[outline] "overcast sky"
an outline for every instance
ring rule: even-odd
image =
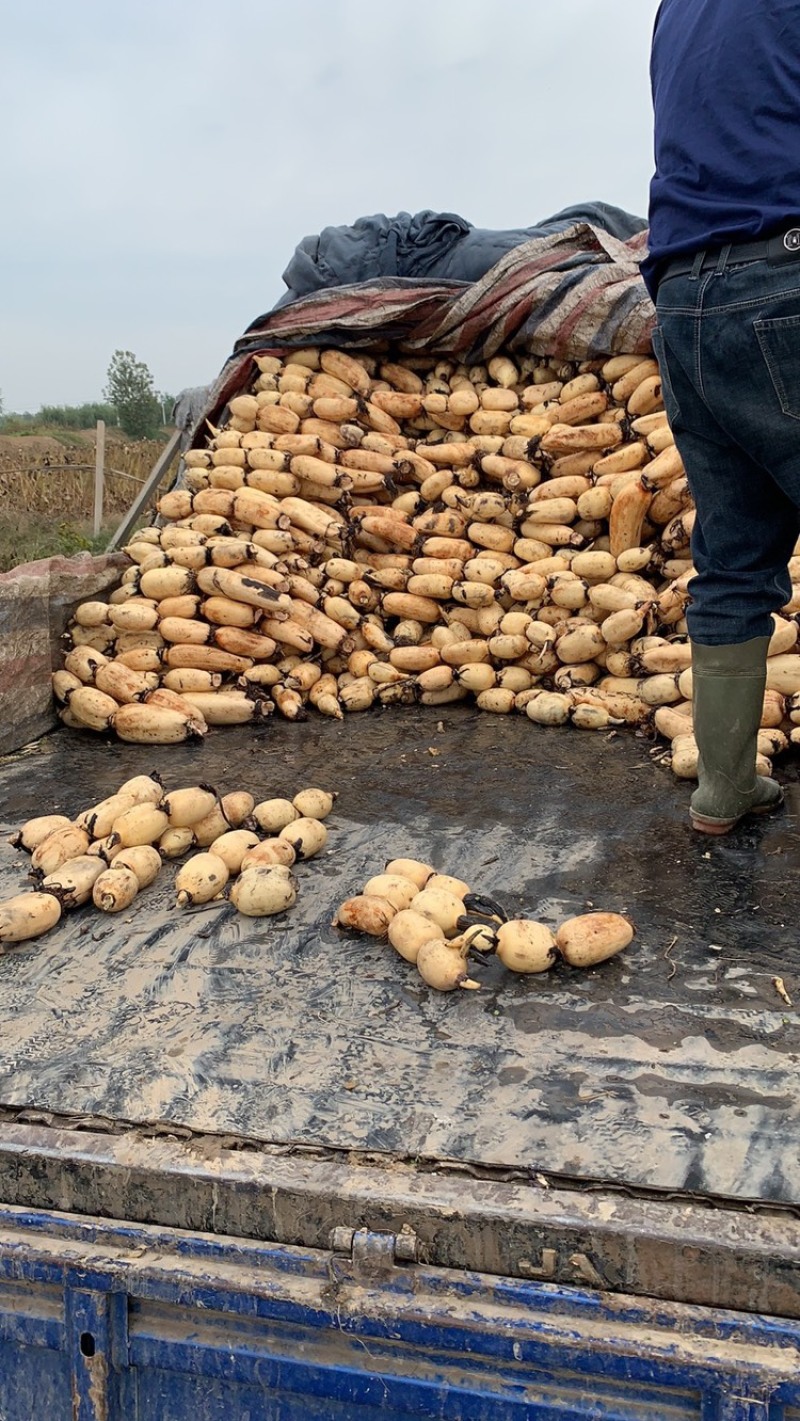
[[[99,399],[113,350],[127,347],[150,366],[157,387],[170,392],[213,379],[242,329],[284,291],[281,276],[295,245],[304,235],[374,212],[453,210],[483,228],[528,226],[565,205],[596,198],[645,213],[652,147],[647,55],[657,0],[403,0],[240,0],[230,6],[203,0],[0,0],[3,42],[0,257],[5,282],[0,314],[0,389],[6,411]]]

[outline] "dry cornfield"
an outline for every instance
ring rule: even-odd
[[[111,438],[107,444],[104,501],[103,531],[96,539],[93,534],[94,448],[88,437],[83,444],[64,444],[48,435],[25,438],[0,438],[0,572],[29,561],[91,549],[98,552],[127,511],[163,447],[154,441],[126,445]]]
[[[22,453],[7,447],[0,447],[0,517],[6,517],[23,509],[32,516],[57,521],[80,522],[92,518],[94,489],[94,446],[88,440],[85,445],[56,445],[55,441],[47,440],[51,448]],[[155,441],[127,444],[110,441],[107,446],[106,459],[104,510],[108,516],[122,517],[132,503],[140,485],[145,480],[163,447]]]
[[[499,356],[478,367],[408,355],[394,360],[310,349],[254,357],[250,386],[230,401],[223,426],[212,431],[206,447],[187,452],[184,484],[159,499],[159,523],[138,533],[127,550],[133,562],[109,603],[85,603],[71,628],[72,649],[54,684],[64,722],[147,742],[179,740],[215,724],[241,723],[272,712],[302,720],[310,708],[336,718],[378,704],[439,706],[472,699],[488,713],[525,713],[533,723],[609,731],[624,725],[657,730],[669,740],[674,772],[691,779],[698,765],[691,718],[691,657],[685,618],[692,568],[689,544],[694,513],[683,467],[667,420],[656,361],[631,355],[578,365]],[[761,773],[800,731],[800,657],[797,653],[800,561],[793,561],[794,595],[775,623],[759,748]]]

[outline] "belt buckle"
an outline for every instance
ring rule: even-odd
[[[767,260],[770,265],[778,265],[800,259],[800,224],[772,237],[767,244]]]

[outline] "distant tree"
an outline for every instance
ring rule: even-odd
[[[117,407],[111,404],[96,402],[88,402],[78,406],[59,406],[43,405],[35,417],[36,422],[44,425],[74,429],[89,429],[100,419],[110,426],[118,423]]]
[[[154,387],[152,375],[144,362],[138,361],[132,351],[116,350],[110,362],[107,373],[107,385],[103,393],[105,399],[115,407],[123,433],[134,439],[154,438],[158,433],[162,422],[162,410],[160,401]]]

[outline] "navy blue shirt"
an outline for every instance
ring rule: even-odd
[[[771,234],[800,216],[800,0],[663,0],[655,20],[651,65],[655,126],[656,171],[650,189],[650,254],[641,268],[651,293],[654,269],[662,260],[733,242],[749,241]]]

